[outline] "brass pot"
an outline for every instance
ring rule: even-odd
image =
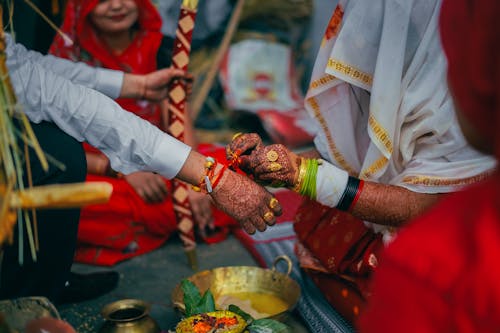
[[[102,310],[101,313],[105,320],[105,321],[98,333],[160,333],[160,328],[156,322],[149,314],[150,308],[150,304],[141,300],[133,299],[124,299],[105,305]]]
[[[221,310],[225,309],[221,304],[220,300],[226,298],[226,304],[229,296],[229,304],[235,304],[247,312],[241,305],[231,302],[236,297],[244,302],[251,302],[253,307],[257,308],[257,315],[250,313],[255,319],[266,318],[281,319],[282,315],[294,308],[300,297],[300,286],[295,280],[289,277],[292,267],[292,261],[286,256],[277,256],[274,261],[272,269],[268,269],[251,266],[236,266],[220,267],[199,272],[187,278],[196,285],[202,294],[209,288],[214,296],[217,308]],[[183,294],[180,283],[174,289],[172,296],[172,301],[175,307],[184,312],[185,308],[183,300]],[[277,262],[284,260],[288,265],[286,274],[276,270]]]

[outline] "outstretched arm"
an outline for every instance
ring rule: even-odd
[[[97,91],[75,84],[47,69],[35,61],[21,57],[10,49],[11,45],[7,49],[7,65],[14,90],[22,109],[33,122],[51,121],[68,134],[81,141],[85,140],[108,156],[114,170],[124,173],[129,173],[140,170],[157,172],[167,178],[177,177],[194,185],[199,185],[200,181],[206,173],[206,158],[183,143],[166,134],[150,123],[123,109],[115,102]],[[209,192],[217,206],[240,222],[247,232],[264,231],[267,225],[275,224],[275,216],[281,214],[281,207],[269,192],[245,177],[228,170],[223,172],[220,164],[210,177],[213,182],[213,190]],[[219,175],[216,185],[214,175]]]
[[[319,155],[316,151],[306,152],[302,156],[294,153],[282,145],[278,144],[264,146],[258,135],[250,133],[236,137],[230,144],[227,149],[229,160],[236,151],[238,156],[237,163],[241,169],[253,176],[255,180],[265,185],[287,187],[316,200],[324,205],[350,211],[355,216],[364,220],[384,225],[399,226],[410,219],[420,214],[436,202],[440,195],[414,192],[399,186],[382,184],[368,181],[361,182],[349,176],[347,172],[323,160],[318,163],[316,159]]]

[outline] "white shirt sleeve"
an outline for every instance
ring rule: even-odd
[[[131,113],[122,109],[116,102],[97,91],[72,82],[50,70],[38,63],[39,57],[31,57],[24,52],[16,52],[21,49],[8,41],[6,50],[7,58],[7,65],[12,84],[21,108],[31,121],[38,123],[42,121],[49,121],[54,123],[62,130],[80,141],[86,141],[107,155],[114,169],[123,173],[128,173],[140,170],[156,172],[170,179],[176,176],[186,160],[191,148],[183,143],[164,133],[155,126]]]
[[[76,62],[51,55],[43,55],[39,52],[28,50],[20,44],[15,44],[10,35],[6,33],[6,39],[10,54],[14,54],[17,59],[25,59],[38,64],[46,69],[55,73],[73,82],[98,91],[114,99],[119,97],[123,81],[124,73],[120,71],[102,68],[93,67],[81,62]]]

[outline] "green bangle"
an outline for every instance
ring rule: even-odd
[[[316,181],[318,168],[319,164],[317,159],[307,159],[306,173],[302,184],[299,191],[301,195],[307,196],[314,200],[316,199]]]

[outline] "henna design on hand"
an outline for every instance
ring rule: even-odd
[[[232,141],[227,145],[226,150],[226,157],[230,163],[236,167],[240,167],[240,156],[245,155],[250,155],[254,149],[259,149],[263,146],[262,140],[258,134],[254,133],[249,133],[247,134],[241,134],[233,137]],[[248,174],[250,170],[241,169]]]
[[[298,169],[300,162],[300,158],[295,154],[288,150],[284,145],[278,144],[267,146],[255,150],[248,156],[242,156],[240,164],[242,169],[250,170],[250,172],[254,177],[254,179],[266,185],[275,186],[282,186],[293,187],[296,181]]]
[[[248,178],[234,172],[227,170],[222,177],[218,185],[210,195],[212,196],[216,205],[222,210],[237,220],[247,233],[253,234],[257,230],[264,231],[268,225],[273,225],[276,221],[276,216],[280,216],[282,212],[281,206],[278,204],[273,208],[270,207],[271,200],[274,196],[264,188],[252,181]],[[265,214],[269,212],[273,213],[273,218],[264,219]]]

